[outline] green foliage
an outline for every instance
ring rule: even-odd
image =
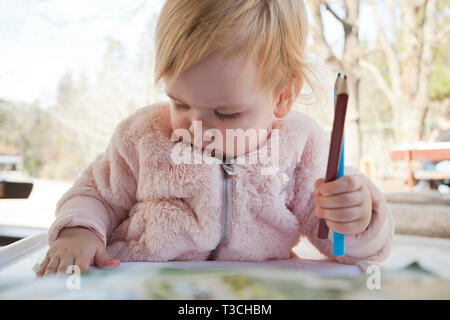
[[[450,96],[450,60],[448,52],[450,46],[446,45],[437,49],[436,56],[433,66],[433,69],[430,78],[430,95],[433,100],[442,100]]]
[[[24,158],[24,169],[31,175],[38,175],[40,167],[44,159],[42,157],[46,149],[46,142],[49,135],[49,130],[50,122],[45,111],[40,107],[38,103],[28,104],[13,102],[3,101],[0,108],[1,112],[0,123],[0,146],[7,148],[13,146]]]

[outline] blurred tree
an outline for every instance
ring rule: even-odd
[[[106,38],[106,49],[104,54],[102,68],[94,78],[88,78],[84,73],[78,74],[67,72],[60,78],[58,85],[57,102],[52,106],[41,107],[38,102],[32,104],[0,99],[0,147],[5,146],[19,150],[25,156],[25,170],[32,176],[61,179],[72,179],[100,153],[104,151],[117,124],[138,108],[158,100],[158,94],[153,85],[154,51],[154,30],[157,14],[149,14],[148,29],[144,33],[142,55],[137,62],[129,59],[126,50],[120,41]],[[117,18],[127,22],[140,12],[155,7],[146,0],[135,1],[125,9],[112,8],[110,12],[101,8],[102,13],[92,12],[84,17],[69,20],[64,16],[48,15],[45,9],[34,8],[32,14],[38,15],[54,26],[63,27],[95,21],[101,19]]]
[[[117,124],[124,119],[139,106],[137,90],[134,82],[129,79],[135,76],[134,64],[127,60],[121,43],[110,39],[105,53],[103,67],[94,80],[90,82],[84,74],[76,75],[67,72],[59,79],[57,101],[54,106],[42,108],[38,102],[30,104],[13,101],[0,100],[0,147],[13,147],[19,150],[24,157],[24,165],[26,172],[32,176],[60,179],[72,179],[100,153],[104,151]]]
[[[129,114],[137,109],[136,94],[137,89],[133,87],[134,82],[129,79],[133,77],[133,66],[126,58],[122,44],[109,38],[105,54],[103,67],[92,83],[82,73],[76,80],[72,74],[67,73],[61,78],[58,89],[58,97],[56,105],[52,108],[51,116],[67,130],[71,130],[70,139],[77,146],[76,150],[84,165],[93,160],[95,156],[104,151],[117,124],[126,118]]]
[[[48,161],[55,159],[55,147],[50,143],[52,133],[51,129],[52,125],[51,118],[49,118],[46,111],[40,105],[38,101],[30,104],[21,102],[14,101],[2,100],[0,103],[0,149],[4,148],[17,150],[18,153],[24,157],[24,169],[27,174],[35,176],[41,174],[42,165]]]
[[[314,21],[311,27],[311,33],[314,43],[313,48],[332,69],[335,73],[342,72],[348,75],[348,82],[350,95],[347,113],[346,134],[346,163],[359,167],[359,161],[361,154],[361,146],[359,116],[360,109],[359,94],[359,86],[361,78],[361,73],[359,68],[355,68],[359,63],[363,51],[358,39],[359,29],[358,21],[359,15],[359,0],[351,0],[339,1],[338,4],[342,6],[343,15],[339,15],[329,2],[325,0],[308,0],[309,6]],[[325,30],[324,11],[329,11],[342,26],[344,33],[344,42],[342,57],[337,56],[332,44],[328,43],[325,37]]]
[[[397,143],[418,141],[422,138],[424,120],[428,110],[433,92],[430,88],[430,83],[437,50],[444,43],[448,44],[448,37],[450,29],[449,18],[449,0],[422,0],[376,1],[370,0],[378,30],[378,39],[381,49],[386,57],[387,67],[386,74],[366,59],[360,59],[360,65],[370,71],[381,90],[387,98],[392,108],[392,117],[395,139]],[[387,8],[390,15],[390,29],[386,28],[386,24],[382,20],[380,12],[381,8]],[[401,21],[398,21],[398,9],[400,13]],[[440,84],[440,80],[435,85],[435,89]],[[435,92],[435,98],[439,95]]]
[[[449,15],[449,0],[399,0],[395,1],[373,0],[307,0],[313,18],[311,33],[314,43],[310,48],[316,51],[334,72],[346,72],[350,77],[350,97],[346,130],[347,149],[346,154],[350,163],[357,165],[361,152],[361,112],[369,112],[375,116],[371,121],[386,119],[386,107],[376,106],[376,112],[366,106],[362,106],[362,102],[367,94],[367,84],[362,90],[361,81],[368,75],[384,95],[389,105],[389,120],[392,124],[394,143],[413,142],[421,139],[424,131],[424,121],[432,99],[444,99],[449,96],[449,46],[448,35],[450,30]],[[361,8],[362,4],[371,6],[377,28],[377,47],[369,48],[359,37],[361,30]],[[343,29],[343,50],[341,54],[337,53],[336,44],[331,44],[326,37],[326,29],[332,26],[326,24],[325,14],[331,14]]]

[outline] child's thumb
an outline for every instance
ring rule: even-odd
[[[115,268],[120,264],[120,260],[114,259],[109,255],[104,247],[103,247],[99,249],[98,249],[95,256],[95,264],[101,268]]]

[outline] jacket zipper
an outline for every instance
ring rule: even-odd
[[[221,166],[224,171],[223,188],[223,195],[224,203],[223,210],[222,229],[222,233],[221,238],[218,244],[215,249],[211,251],[207,259],[208,260],[214,260],[216,251],[220,244],[226,241],[229,229],[229,221],[230,211],[233,207],[233,196],[232,181],[232,177],[235,173],[233,168],[231,164],[221,163]]]
[[[219,244],[226,241],[229,229],[229,220],[230,212],[233,208],[233,194],[232,177],[235,173],[233,168],[231,164],[221,163],[224,173],[223,187],[224,207],[223,221],[222,230],[222,236]]]

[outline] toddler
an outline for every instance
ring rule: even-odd
[[[325,255],[341,263],[352,264],[360,260],[380,261],[388,257],[394,232],[392,215],[381,192],[368,177],[353,168],[346,168],[346,175],[333,182],[324,183],[329,146],[329,142],[319,126],[306,114],[291,110],[304,84],[311,82],[305,57],[308,21],[303,0],[167,0],[159,17],[156,36],[156,82],[163,79],[170,102],[143,107],[120,123],[115,130],[105,152],[99,155],[79,176],[57,204],[55,220],[48,232],[49,250],[36,275],[40,276],[66,271],[67,267],[75,264],[85,273],[92,264],[104,268],[114,268],[122,261],[219,260],[258,261],[293,257],[292,250],[304,236]],[[332,231],[327,239],[318,239],[317,234],[319,218],[325,219],[330,229],[346,235],[346,255],[339,257],[332,256]]]

